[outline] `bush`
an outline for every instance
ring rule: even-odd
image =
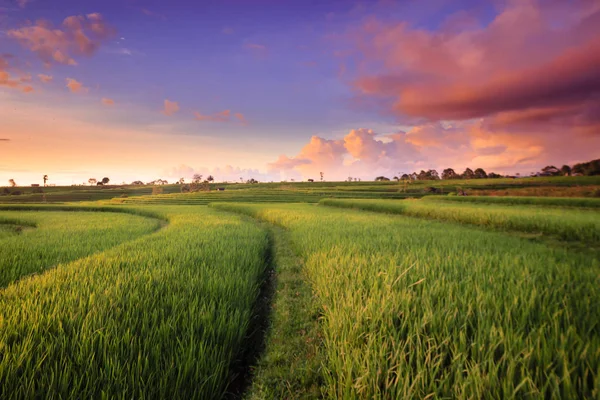
[[[22,192],[17,190],[10,193],[10,194],[15,196],[23,194],[22,193]]]
[[[33,189],[32,193],[37,194],[44,193],[43,189],[39,187],[37,187]]]

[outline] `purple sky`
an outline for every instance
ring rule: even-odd
[[[480,166],[500,172],[529,172],[550,163],[571,163],[595,156],[589,147],[599,143],[595,120],[582,128],[580,122],[598,105],[576,98],[553,105],[517,91],[507,102],[516,106],[492,104],[482,112],[472,113],[479,99],[466,111],[456,111],[458,97],[490,87],[505,75],[514,75],[515,86],[531,69],[552,70],[550,64],[586,43],[593,50],[598,41],[598,28],[584,28],[598,17],[599,1],[579,0],[560,6],[557,1],[340,1],[253,0],[193,1],[0,0],[0,122],[0,155],[0,186],[10,178],[28,183],[47,172],[58,183],[81,183],[91,177],[109,174],[120,180],[190,177],[193,172],[216,172],[218,181],[241,175],[263,179],[309,178],[322,169],[332,179],[343,179],[349,175],[365,178],[429,168]],[[529,124],[505,124],[507,112],[550,113],[557,127],[557,115],[577,107],[563,122],[561,133],[541,141],[539,131],[547,132],[541,121]],[[501,67],[488,66],[486,59],[503,52],[516,61]],[[546,35],[571,38],[554,46],[537,42]],[[558,152],[566,128],[575,138],[564,152]],[[518,32],[525,44],[510,41],[509,32]],[[585,91],[586,100],[598,94],[598,86]],[[444,94],[444,104],[431,104],[438,93]],[[539,52],[538,61],[517,55]],[[566,81],[567,91],[578,83]]]

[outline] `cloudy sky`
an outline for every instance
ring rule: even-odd
[[[46,173],[54,183],[70,184],[108,176],[114,182],[141,180],[190,178],[195,172],[212,173],[218,181],[246,179],[272,180],[317,178],[322,170],[326,180],[340,180],[351,176],[365,179],[427,169],[482,167],[489,172],[527,174],[549,164],[571,164],[600,157],[600,0],[382,0],[378,1],[324,0],[171,0],[0,0],[0,186],[12,178],[22,184],[38,183]]]

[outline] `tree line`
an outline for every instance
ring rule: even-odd
[[[392,179],[397,181],[404,180],[437,180],[441,179],[445,180],[454,179],[491,179],[507,177],[512,179],[521,175],[516,173],[516,176],[502,175],[492,172],[488,173],[482,168],[478,168],[474,170],[467,168],[460,174],[451,168],[445,168],[440,175],[435,169],[423,170],[418,172],[399,174]],[[550,165],[543,168],[537,173],[533,172],[530,176],[534,177],[541,176],[589,176],[600,175],[600,158],[589,162],[579,163],[572,166],[564,165],[560,168]],[[374,181],[390,181],[390,179],[384,176],[377,176]]]

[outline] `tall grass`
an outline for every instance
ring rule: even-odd
[[[547,206],[565,207],[588,208],[600,208],[600,198],[557,197],[543,197],[493,196],[426,196],[422,200],[431,201],[460,202],[461,203],[481,203],[490,204],[513,205],[524,205]]]
[[[0,290],[0,399],[33,398],[83,399],[88,398],[145,398],[200,399],[221,398],[228,389],[240,359],[265,269],[265,253],[268,245],[267,234],[252,223],[205,208],[177,207],[159,209],[171,222],[164,229],[113,248],[57,267],[42,274],[27,278]]]
[[[600,240],[600,213],[595,211],[577,210],[565,210],[544,208],[516,207],[508,205],[471,203],[467,204],[416,200],[408,201],[324,199],[319,203],[328,206],[360,209],[364,210],[397,214],[469,224],[503,230],[511,230],[532,233],[541,233],[557,237],[563,240],[569,240],[596,243]]]
[[[213,205],[220,209],[244,213],[289,229],[292,241],[305,262],[305,270],[322,313],[327,397],[350,399],[386,398],[597,398],[600,394],[600,286],[599,261],[587,255],[548,247],[511,236],[428,220],[307,205],[247,205],[230,203]]]

